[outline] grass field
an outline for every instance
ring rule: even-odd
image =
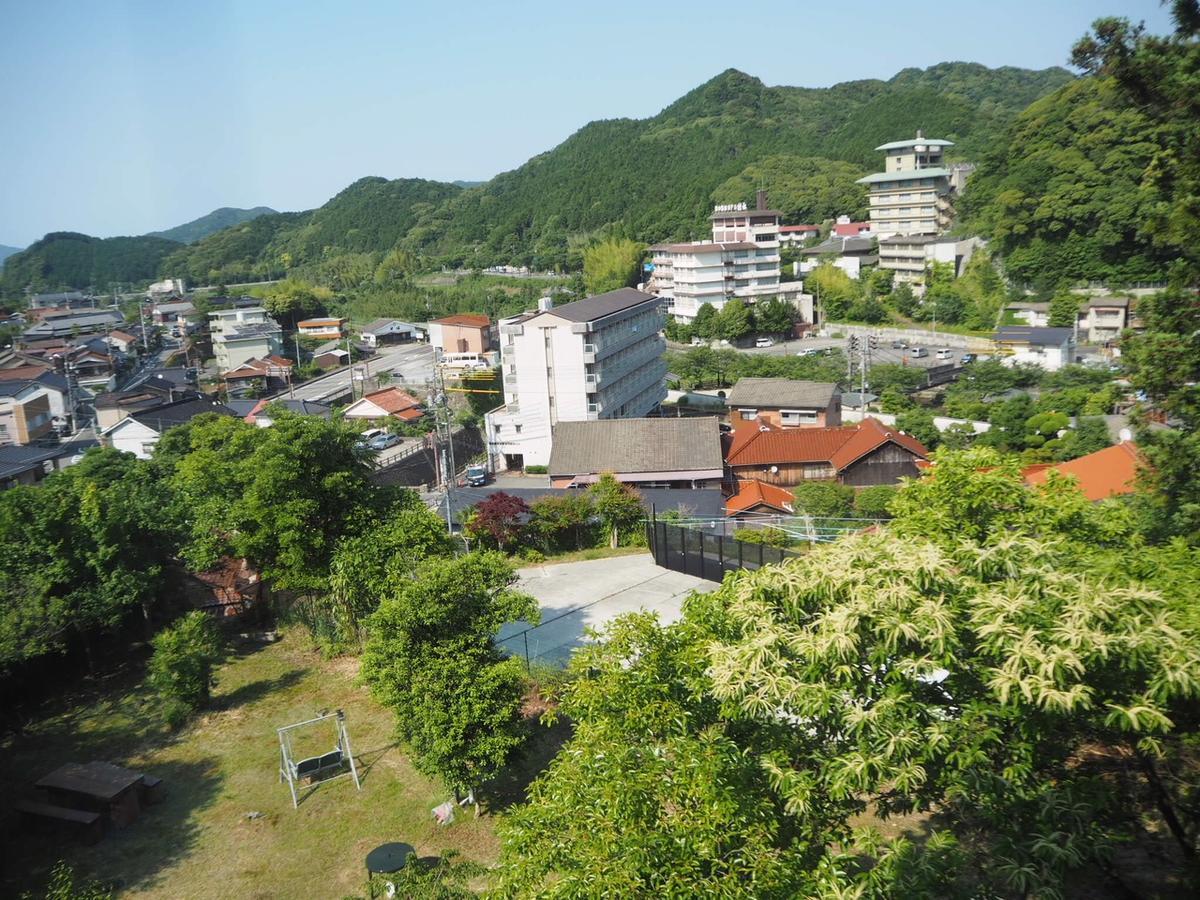
[[[356,660],[323,660],[298,633],[274,643],[246,649],[221,668],[212,709],[176,735],[165,730],[153,699],[133,674],[96,687],[90,697],[74,698],[17,737],[0,745],[0,780],[10,786],[10,797],[28,796],[35,780],[66,761],[107,760],[161,777],[170,794],[163,804],[147,808],[133,826],[109,834],[93,848],[42,836],[19,835],[7,845],[6,881],[0,883],[0,896],[11,896],[41,883],[56,859],[65,858],[80,874],[116,884],[122,898],[340,898],[364,893],[363,857],[383,841],[410,842],[423,858],[454,849],[464,858],[489,867],[498,856],[494,811],[474,818],[468,807],[447,827],[436,826],[429,810],[449,797],[444,787],[416,773],[394,742],[392,716],[355,683]],[[348,778],[319,785],[293,810],[286,785],[279,783],[276,728],[339,707],[345,709],[353,748],[364,776],[361,793]],[[528,761],[491,801],[496,809],[521,796],[526,775],[550,757],[560,734],[538,729]],[[312,749],[332,750],[333,728],[312,737]]]

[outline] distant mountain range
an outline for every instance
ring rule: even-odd
[[[278,212],[270,207],[260,206],[249,209],[222,207],[192,221],[163,231],[151,232],[146,236],[163,238],[186,244],[190,244],[218,231],[269,214]]]
[[[21,251],[21,248],[18,248],[5,245],[0,245],[0,266],[1,268],[7,258]]]
[[[203,236],[190,225],[130,241],[161,241],[132,254],[138,265],[118,272],[60,268],[44,239],[13,258],[0,277],[0,292],[12,295],[29,286],[64,287],[102,284],[105,277],[131,283],[149,260],[157,259],[154,277],[183,277],[194,283],[232,283],[293,270],[339,289],[368,281],[382,255],[398,248],[430,268],[520,263],[540,268],[579,268],[579,244],[592,235],[613,231],[646,241],[686,239],[706,234],[712,203],[749,200],[762,181],[790,216],[825,215],[831,202],[861,208],[861,189],[852,187],[855,175],[882,165],[876,145],[917,132],[954,141],[950,159],[975,160],[998,142],[1025,107],[1075,80],[1066,69],[1030,70],[954,62],[923,69],[905,69],[888,81],[862,80],[821,88],[773,87],[730,68],[646,120],[619,119],[591,122],[556,147],[481,185],[370,177],[359,179],[318,209],[296,213],[265,213]]]

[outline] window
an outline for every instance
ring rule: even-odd
[[[780,410],[781,424],[786,426],[811,425],[815,425],[818,420],[818,414],[816,409],[810,410]]]
[[[740,418],[745,421],[752,421],[756,419],[758,415],[758,409],[740,408],[739,411]]]
[[[520,424],[515,424],[514,427],[515,433],[520,434],[522,431],[522,425]]]

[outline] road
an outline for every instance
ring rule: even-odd
[[[355,364],[354,370],[365,369],[372,376],[381,371],[393,372],[392,384],[402,387],[406,385],[423,388],[434,373],[434,350],[427,344],[405,344],[381,350],[369,360]],[[281,398],[289,397],[300,400],[323,401],[343,395],[348,395],[352,368],[343,368],[324,376],[294,387],[291,392],[283,391],[275,396]]]

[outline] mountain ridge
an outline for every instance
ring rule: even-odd
[[[163,238],[186,244],[192,243],[218,231],[264,215],[275,214],[279,211],[265,206],[249,208],[221,207],[191,221],[165,230],[149,232],[142,236]]]

